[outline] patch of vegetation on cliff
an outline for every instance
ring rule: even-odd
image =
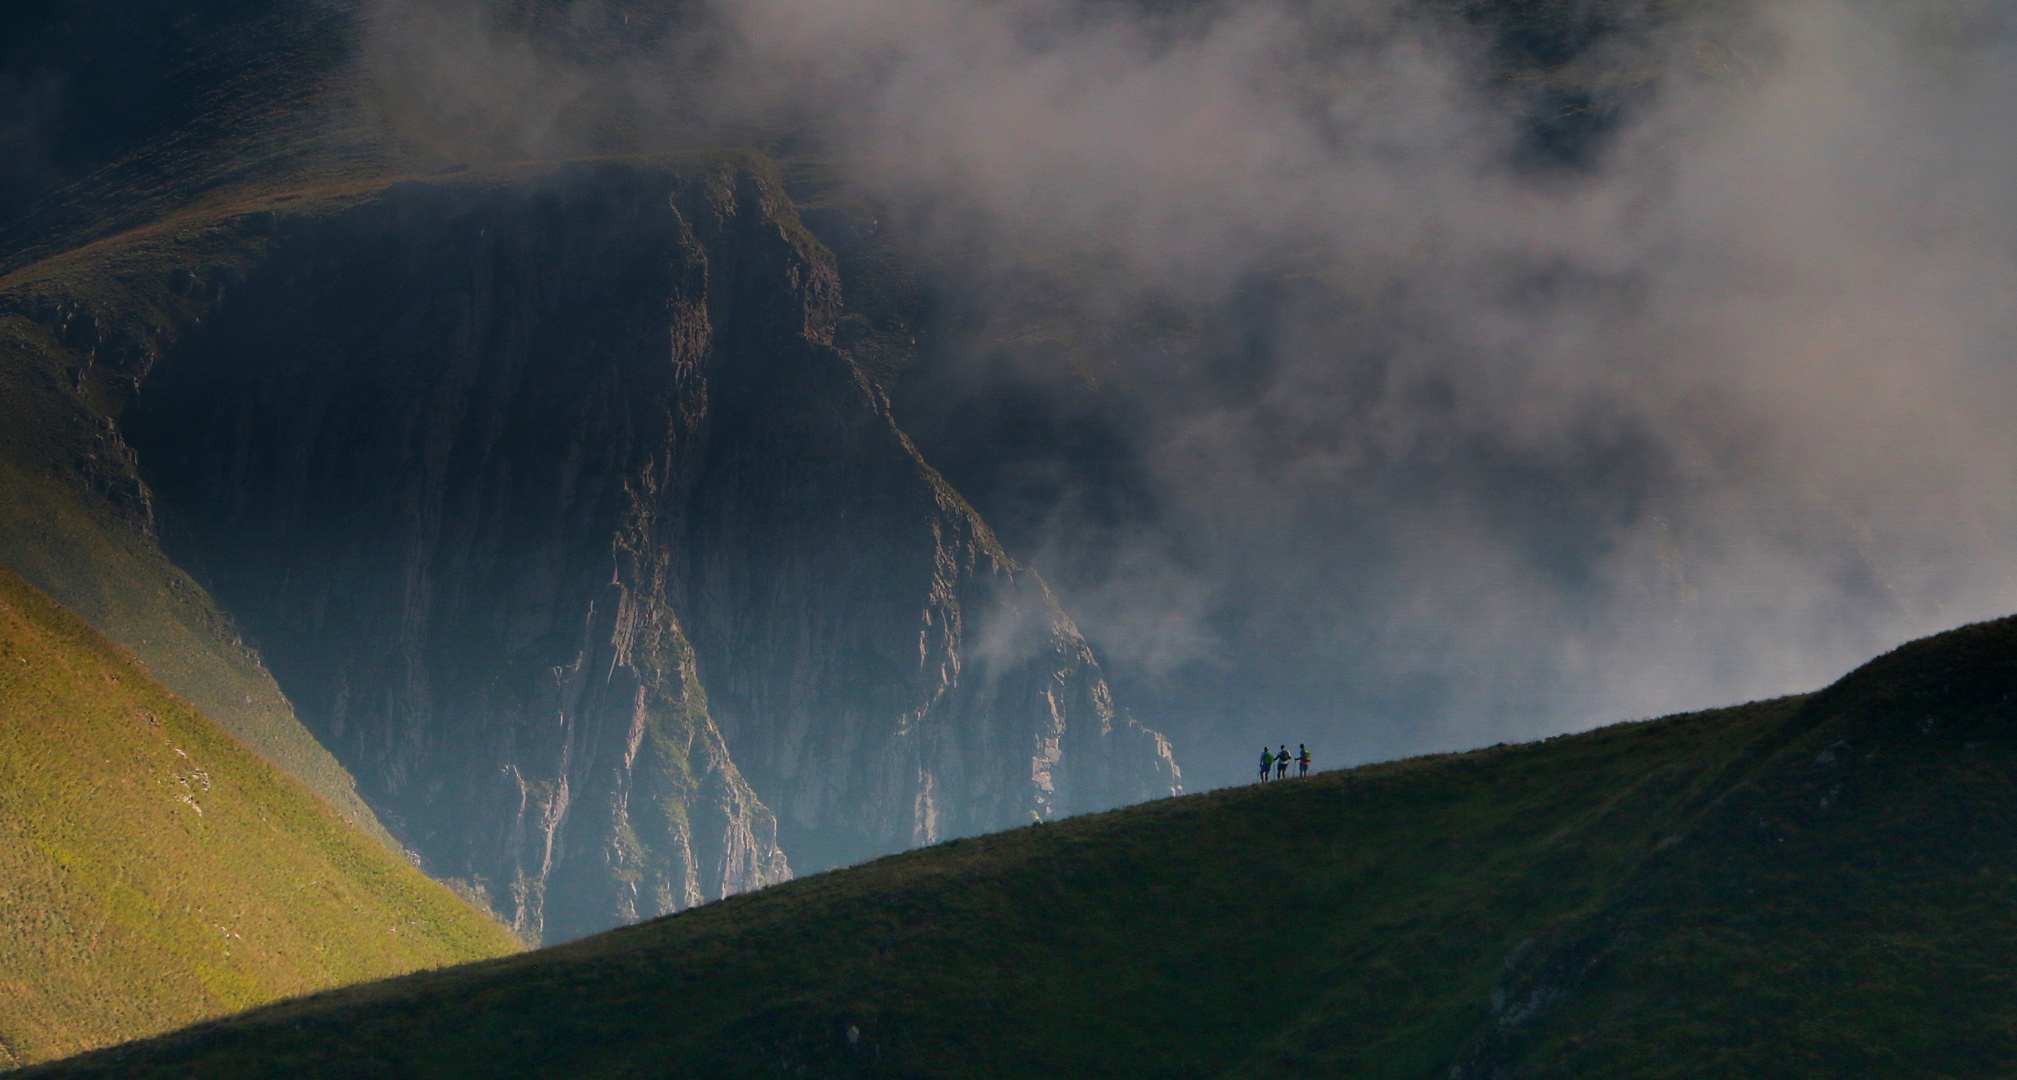
[[[159,683],[134,659],[10,571],[0,569],[0,1066],[45,1059],[330,986],[510,952],[517,946],[507,933],[344,821],[305,787],[264,761]]]

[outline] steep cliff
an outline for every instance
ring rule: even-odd
[[[1091,651],[1039,577],[1010,558],[968,504],[923,461],[890,419],[887,401],[845,355],[817,345],[734,354],[710,381],[710,441],[691,494],[687,596],[714,712],[745,772],[778,814],[783,837],[801,867],[819,869],[914,845],[1174,793],[1179,776],[1163,739],[1118,713]]]
[[[20,271],[0,291],[0,303],[41,323],[77,357],[73,378],[114,403],[148,484],[134,498],[160,519],[168,549],[210,587],[255,644],[303,719],[356,777],[365,800],[430,871],[481,895],[527,938],[560,939],[916,843],[1174,792],[1179,780],[1166,742],[1116,711],[1091,653],[1040,580],[1010,558],[890,421],[886,399],[830,339],[843,307],[832,256],[798,221],[770,166],[755,155],[491,170],[290,196],[173,221]]]

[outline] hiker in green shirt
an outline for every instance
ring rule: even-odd
[[[1272,752],[1266,750],[1265,745],[1261,754],[1259,782],[1268,781],[1270,769],[1274,761],[1274,756]]]

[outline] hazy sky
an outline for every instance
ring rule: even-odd
[[[1242,780],[1251,742],[1309,741],[1328,764],[1540,734],[1815,687],[1908,637],[2017,610],[2017,237],[2017,68],[2003,4],[1883,5],[1826,0],[1700,5],[1686,20],[1616,35],[1557,78],[1600,90],[1619,108],[1611,130],[1568,163],[1534,151],[1534,111],[1568,100],[1528,81],[1485,78],[1502,59],[1480,36],[1409,6],[1255,0],[1143,15],[1144,6],[1021,0],[712,0],[648,46],[616,54],[543,49],[465,9],[387,5],[367,61],[404,103],[403,127],[535,154],[570,148],[569,109],[615,86],[643,130],[801,117],[865,193],[914,226],[916,243],[972,316],[935,345],[932,393],[973,405],[1006,384],[1098,436],[1084,448],[1020,453],[1016,467],[1046,472],[1037,504],[996,492],[1027,554],[1056,581],[1142,719],[1170,731],[1194,784]],[[645,17],[650,7],[579,4],[558,32]]]

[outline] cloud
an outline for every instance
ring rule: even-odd
[[[2017,611],[2017,272],[2016,67],[2003,6],[1961,3],[1900,11],[1844,0],[1705,5],[1661,21],[1635,7],[1546,9],[1546,34],[1495,35],[1418,5],[1289,1],[1154,6],[1033,0],[717,0],[620,57],[563,63],[509,36],[444,66],[448,116],[476,115],[527,152],[548,152],[568,103],[593,97],[646,131],[803,130],[909,229],[953,301],[904,407],[927,450],[959,428],[942,420],[1014,384],[1020,405],[1105,430],[1104,450],[1002,445],[1019,470],[1055,473],[1033,500],[1011,484],[968,492],[1056,582],[1145,718],[1175,727],[1188,772],[1228,780],[1253,731],[1320,746],[1331,761],[1482,742],[1816,687],[1880,648],[1961,622]],[[1533,66],[1550,45],[1575,45],[1568,64]]]

